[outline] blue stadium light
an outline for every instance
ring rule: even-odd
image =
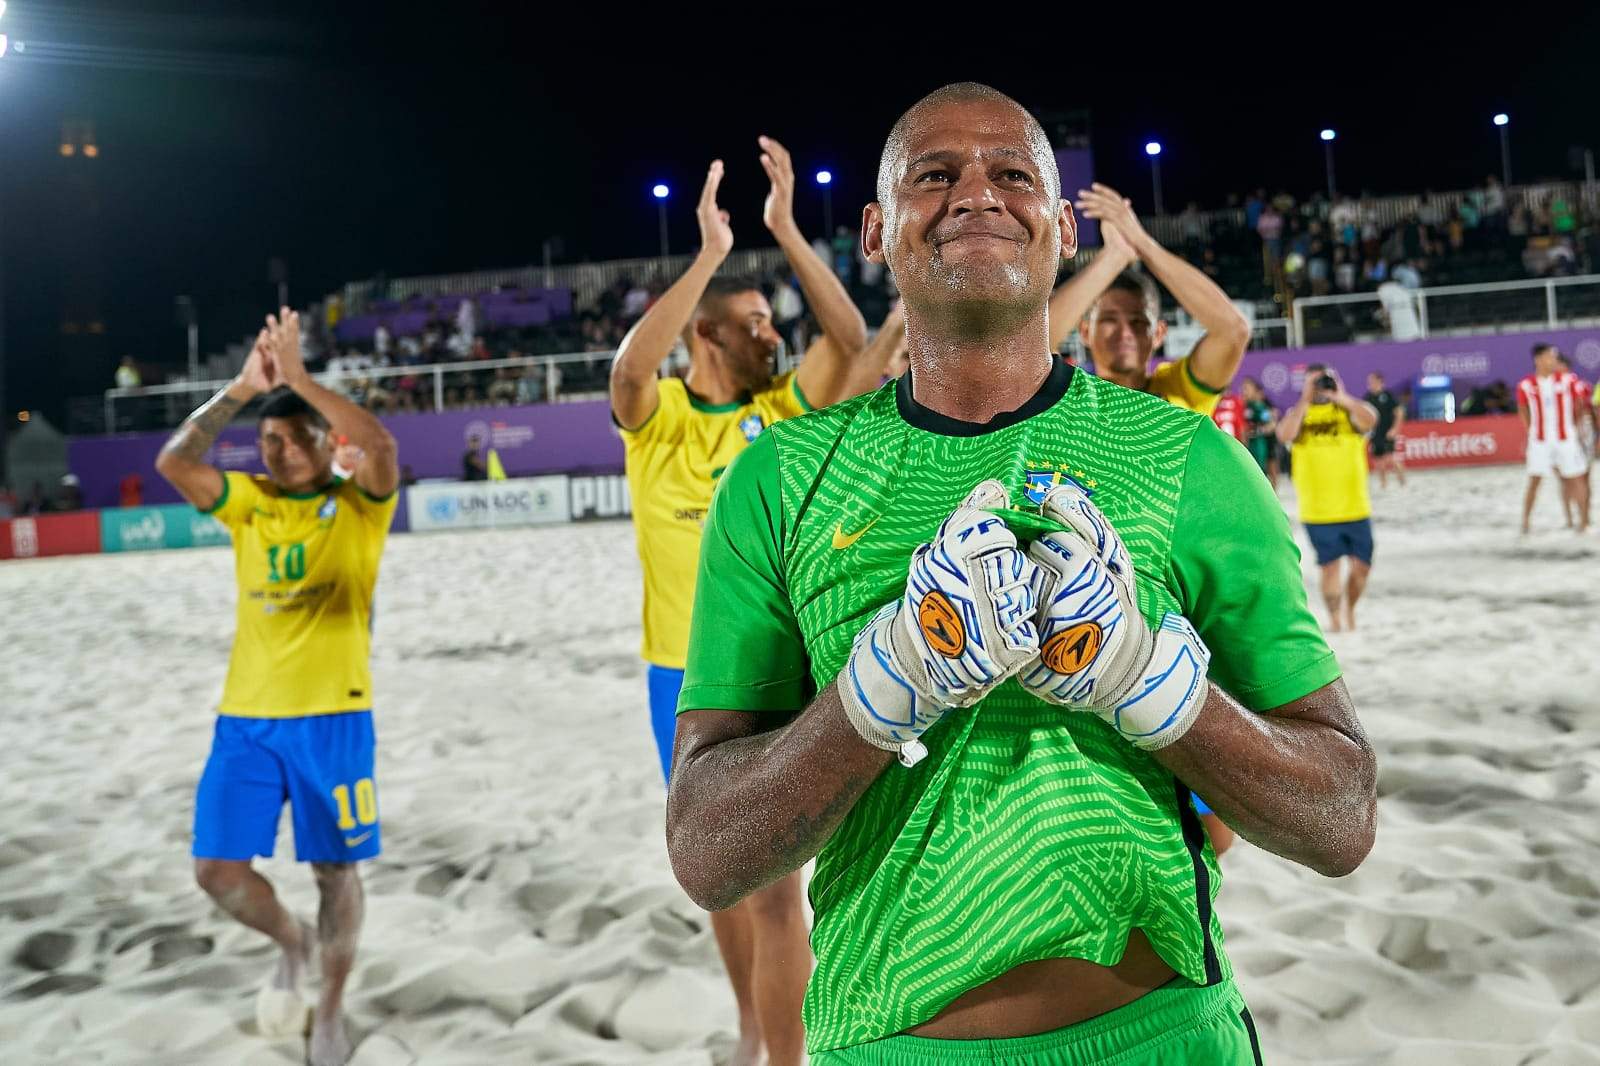
[[[1498,113],[1493,116],[1493,122],[1495,126],[1502,127],[1507,126],[1509,122],[1509,116],[1505,113]]]
[[[670,192],[669,187],[665,184],[659,183],[653,186],[652,193],[657,200],[664,200],[668,197]]]
[[[1151,141],[1146,143],[1144,149],[1147,155],[1153,157],[1159,156],[1162,151],[1162,146],[1160,142],[1156,141]]]
[[[817,171],[815,178],[817,184],[825,186],[830,184],[832,180],[832,173],[826,169]]]
[[[0,33],[0,58],[2,58],[6,55],[8,48],[8,40],[7,35]]]
[[[1320,133],[1321,140],[1325,142],[1330,142],[1336,139],[1336,131],[1330,128],[1323,128]]]

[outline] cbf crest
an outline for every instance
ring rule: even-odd
[[[1025,471],[1025,497],[1031,504],[1040,505],[1050,490],[1061,484],[1073,484],[1087,496],[1093,497],[1097,481],[1081,469],[1073,469],[1067,464],[1056,464],[1030,468]]]
[[[759,413],[752,413],[739,422],[739,428],[748,442],[753,442],[764,429],[764,421]]]
[[[325,527],[329,525],[337,513],[337,501],[331,494],[325,500],[317,512],[317,516],[321,525]]]

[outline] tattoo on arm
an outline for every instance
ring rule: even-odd
[[[819,812],[813,813],[803,811],[795,815],[786,830],[774,840],[774,852],[785,869],[797,869],[816,855],[831,836],[845,815],[854,805],[871,781],[862,783],[850,782],[851,786],[832,797]]]
[[[200,463],[221,431],[226,428],[246,402],[229,395],[225,390],[215,396],[189,416],[169,440],[163,450],[187,460]]]

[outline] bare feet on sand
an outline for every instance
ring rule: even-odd
[[[351,1056],[352,1048],[342,1017],[336,1013],[330,1017],[324,1017],[320,1012],[314,1017],[308,1049],[307,1060],[308,1066],[345,1066]]]

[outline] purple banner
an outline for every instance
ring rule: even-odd
[[[469,438],[477,436],[497,451],[509,477],[554,473],[613,473],[623,470],[623,444],[612,425],[607,401],[593,401],[385,416],[381,419],[397,440],[401,464],[417,478],[460,477]],[[68,464],[79,480],[86,508],[108,508],[120,506],[120,483],[131,472],[141,477],[144,504],[177,502],[181,498],[155,470],[155,458],[172,431],[69,439]],[[233,426],[220,435],[208,458],[221,468],[263,472],[254,426]]]
[[[1088,188],[1094,179],[1093,155],[1090,149],[1058,149],[1055,154],[1061,185],[1061,196],[1073,203],[1075,218],[1077,222],[1079,246],[1085,248],[1094,247],[1099,244],[1098,224],[1094,220],[1085,218],[1075,211],[1079,190]]]
[[[1600,329],[1572,329],[1497,335],[1425,339],[1405,342],[1380,342],[1247,352],[1237,380],[1252,376],[1261,382],[1273,404],[1283,409],[1297,401],[1303,385],[1305,365],[1314,361],[1328,364],[1338,372],[1348,390],[1359,395],[1366,390],[1365,376],[1373,370],[1382,373],[1390,389],[1416,384],[1419,376],[1448,375],[1458,400],[1474,388],[1501,380],[1514,389],[1516,382],[1532,371],[1531,348],[1536,343],[1553,343],[1569,358],[1577,375],[1592,380],[1600,373]]]

